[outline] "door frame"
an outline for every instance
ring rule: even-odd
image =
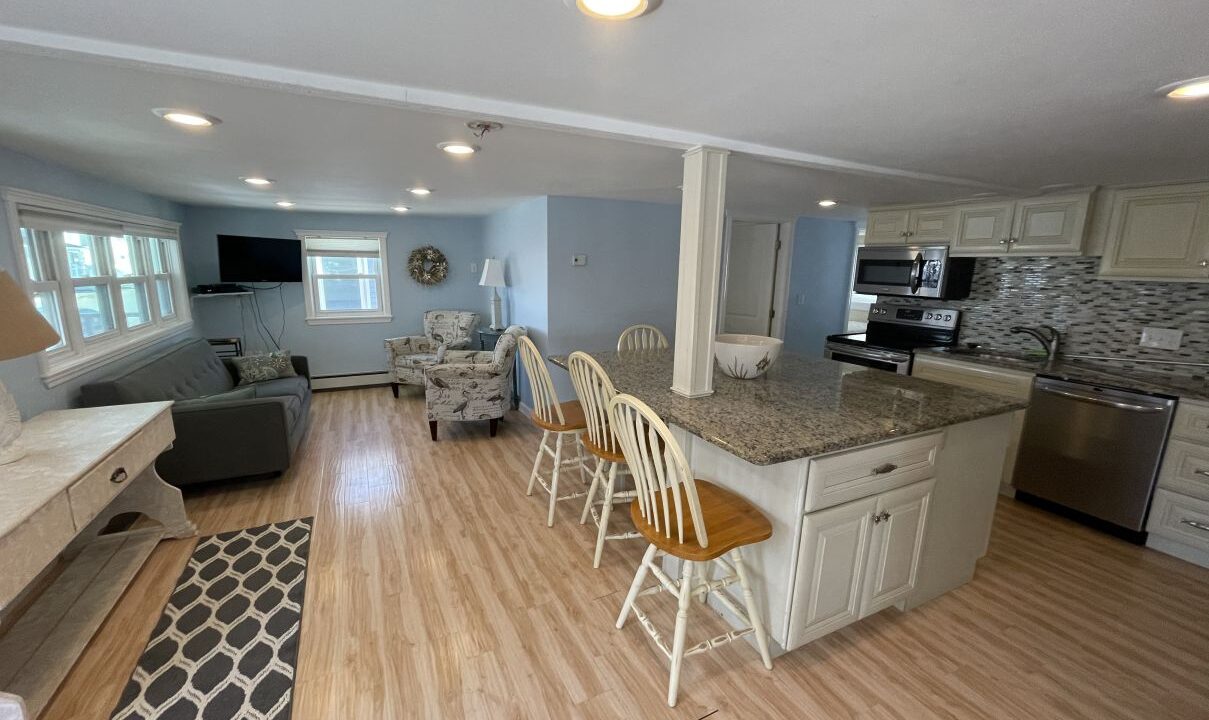
[[[777,237],[779,243],[774,274],[772,309],[774,313],[770,327],[771,337],[784,339],[789,302],[789,276],[792,260],[795,220],[791,219],[742,215],[732,215],[728,213],[726,217],[723,241],[719,299],[716,317],[716,325],[719,333],[724,326],[732,229],[735,222],[779,225]]]

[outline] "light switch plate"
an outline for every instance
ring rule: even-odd
[[[1178,350],[1181,346],[1183,331],[1176,329],[1149,327],[1144,327],[1142,333],[1139,345],[1143,347],[1170,350]]]
[[[586,255],[579,254],[577,255],[573,255],[572,260],[572,266],[586,266]]]

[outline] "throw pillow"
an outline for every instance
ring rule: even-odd
[[[246,385],[258,382],[288,377],[293,377],[297,375],[292,364],[290,351],[285,350],[261,354],[256,354],[233,358],[232,361],[236,368],[239,376],[239,385]]]

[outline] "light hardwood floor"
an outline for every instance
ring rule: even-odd
[[[907,614],[885,611],[774,661],[774,671],[764,671],[753,648],[739,643],[686,661],[678,708],[665,707],[666,662],[636,622],[617,632],[612,625],[643,546],[608,544],[600,570],[591,570],[594,528],[578,524],[579,507],[560,504],[555,527],[545,528],[545,498],[523,493],[540,434],[517,416],[501,425],[499,437],[488,439],[486,424],[442,424],[440,443],[430,442],[421,397],[413,392],[396,401],[385,388],[316,394],[311,431],[291,472],[276,480],[219,485],[186,494],[189,514],[204,534],[308,515],[315,516],[294,711],[294,720],[421,718],[905,718],[1209,718],[1209,571],[1102,535],[1009,500],[1001,500],[990,548],[974,582]],[[43,718],[107,718],[193,546],[190,540],[163,542],[79,662]],[[696,604],[690,628],[701,635],[722,629],[721,621]],[[665,608],[653,619],[669,628],[673,613]]]

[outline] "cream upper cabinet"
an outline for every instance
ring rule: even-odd
[[[867,222],[865,240],[865,245],[892,244],[917,244],[946,245],[952,242],[955,233],[957,213],[954,207],[949,206],[907,209],[889,209],[870,212]]]
[[[1013,254],[1046,255],[1078,255],[1082,253],[1090,202],[1090,193],[1059,196],[1050,196],[1020,200],[1015,203],[1012,233],[1008,243],[1009,252]]]
[[[909,227],[910,211],[906,209],[897,210],[889,210],[873,211],[869,213],[866,226],[866,232],[864,241],[865,245],[882,244],[905,244]]]
[[[1115,192],[1100,275],[1149,279],[1209,280],[1209,182],[1122,190]]]
[[[951,251],[952,255],[988,255],[1004,253],[1011,236],[1014,202],[1002,202],[960,206],[957,210],[956,232]]]

